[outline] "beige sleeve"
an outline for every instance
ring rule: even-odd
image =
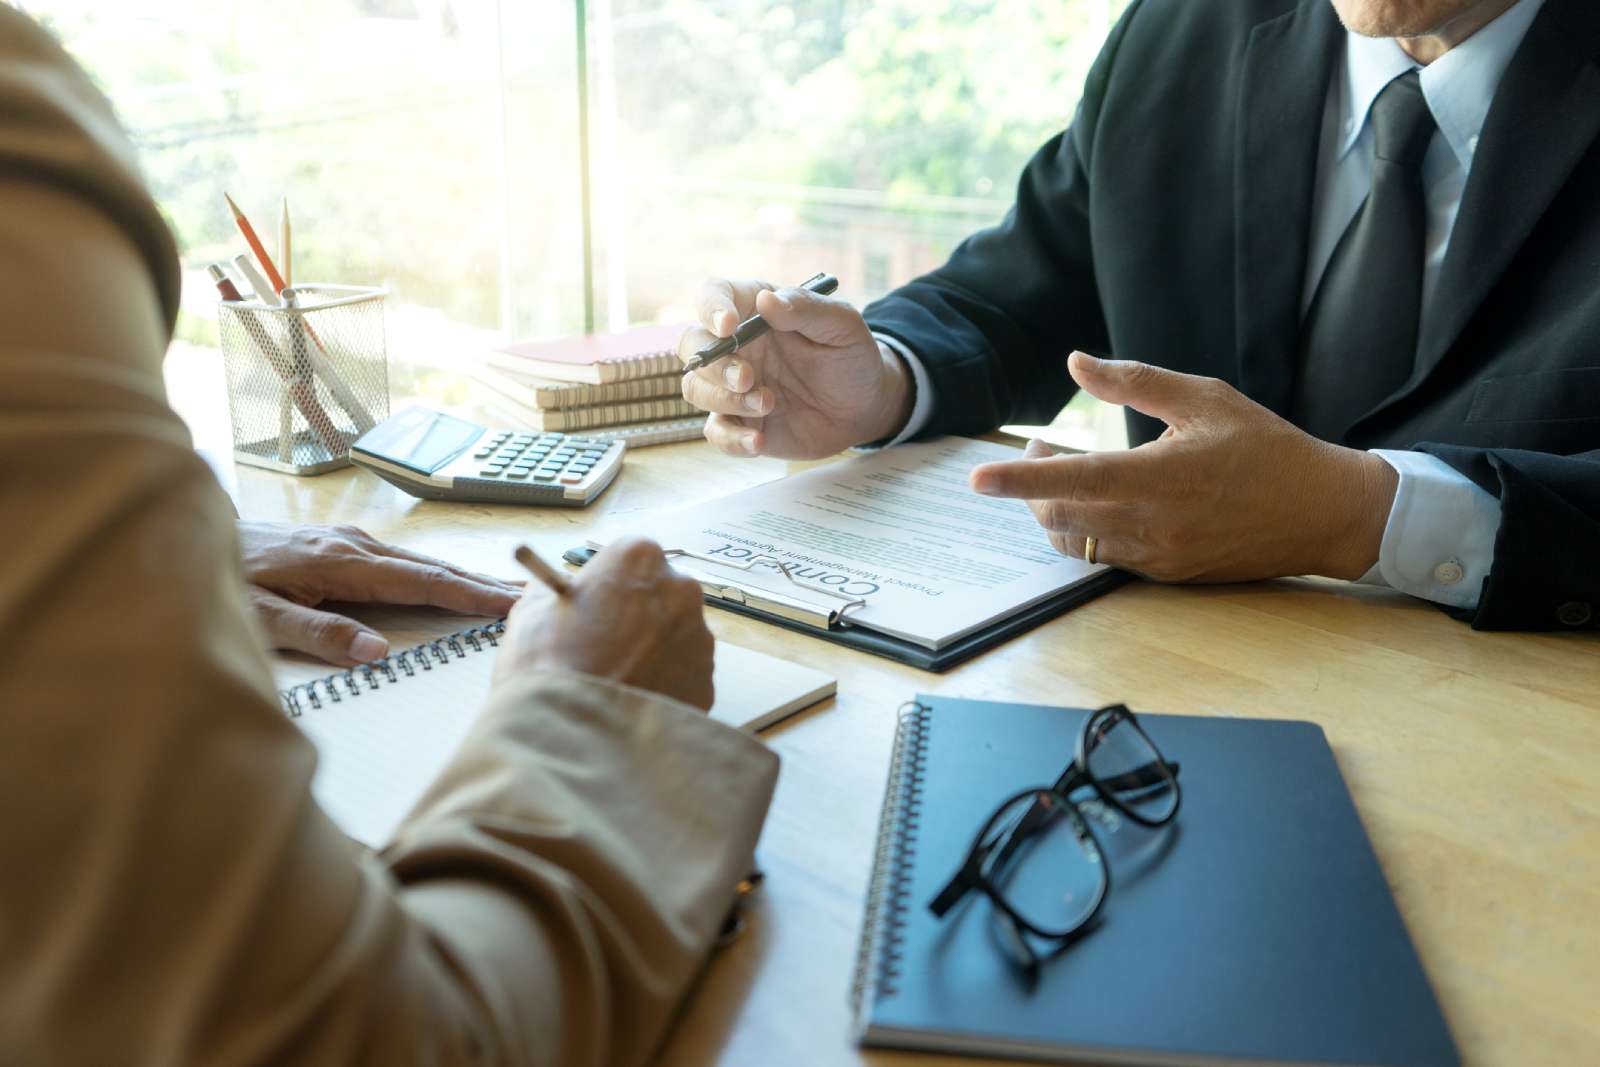
[[[776,776],[776,758],[759,744],[671,700],[574,674],[518,677],[499,688],[450,767],[381,856],[358,849],[328,821],[308,793],[316,755],[276,704],[261,637],[244,601],[229,506],[162,396],[160,362],[177,301],[174,249],[103,103],[70,61],[27,21],[0,4],[0,1048],[11,1063],[634,1064],[647,1060],[701,965],[751,856]]]

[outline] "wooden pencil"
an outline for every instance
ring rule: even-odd
[[[279,223],[279,257],[282,263],[283,277],[286,286],[293,286],[293,262],[291,238],[291,225],[288,205],[286,196],[281,199]]]

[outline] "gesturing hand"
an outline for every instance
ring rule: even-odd
[[[353,526],[301,526],[240,521],[238,529],[244,573],[252,603],[274,647],[301,651],[342,667],[381,658],[388,650],[386,639],[349,618],[316,608],[324,601],[373,602],[435,606],[467,614],[502,615],[510,610],[521,590],[517,585],[464,570],[446,562],[379,541]]]
[[[658,544],[642,539],[627,539],[607,546],[584,567],[565,596],[556,597],[533,585],[513,610],[508,623],[507,644],[497,658],[496,673],[501,680],[520,671],[555,667],[613,679],[709,710],[713,699],[713,638],[704,620],[699,584],[670,570]]]
[[[1317,440],[1219,381],[1177,373],[1136,362],[1101,360],[1080,352],[1070,356],[1069,372],[1085,391],[1110,403],[1126,405],[1169,424],[1160,439],[1124,452],[1055,456],[1040,442],[1031,442],[1024,460],[981,465],[973,470],[970,483],[979,493],[1025,499],[1059,551],[1081,559],[1088,535],[1097,538],[1097,559],[1163,581],[1233,581],[1306,574],[1357,579],[1376,563],[1398,476],[1381,457]]]
[[[766,282],[713,279],[705,282],[699,316],[703,329],[691,329],[679,341],[679,356],[686,361],[703,346],[732,333],[737,324],[758,311],[773,329],[730,356],[684,376],[683,397],[713,416],[707,421],[706,438],[722,451],[736,455],[764,455],[792,459],[822,458],[859,444],[892,436],[909,418],[913,396],[909,370],[900,358],[880,347],[858,311],[846,301],[797,288],[775,290]]]

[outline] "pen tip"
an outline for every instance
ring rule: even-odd
[[[528,566],[533,558],[533,553],[529,546],[525,544],[519,544],[514,551],[514,557],[518,562]]]
[[[232,200],[231,196],[225,190],[224,197],[227,203],[234,214],[237,215],[242,214],[237,204]]]

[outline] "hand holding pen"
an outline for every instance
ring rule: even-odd
[[[716,360],[734,353],[740,348],[770,331],[770,325],[757,313],[740,322],[729,335],[708,344],[696,352],[685,364],[685,372],[697,370]],[[830,295],[838,288],[837,278],[825,273],[818,273],[800,284],[797,288],[823,295]]]
[[[679,342],[679,356],[684,362],[683,397],[711,414],[705,437],[720,450],[735,455],[762,455],[791,459],[827,457],[855,445],[891,438],[907,422],[914,396],[910,370],[900,358],[877,341],[857,310],[847,301],[828,294],[836,283],[829,275],[818,275],[800,287],[777,289],[762,281],[709,279],[703,287],[699,312],[700,328],[688,330]]]

